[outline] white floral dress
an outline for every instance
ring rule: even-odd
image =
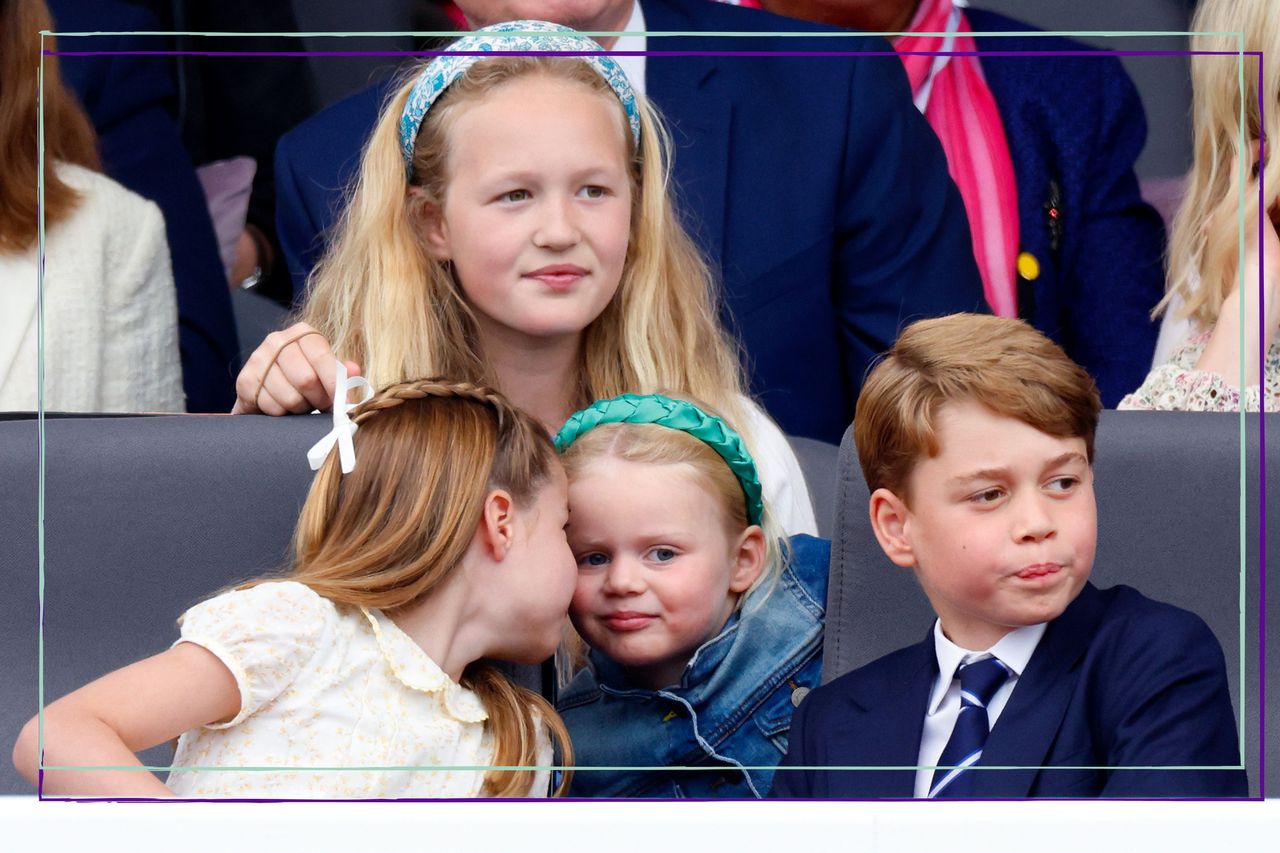
[[[188,731],[181,736],[167,784],[174,793],[185,798],[320,798],[477,797],[495,749],[485,726],[487,715],[479,696],[451,680],[429,656],[380,611],[338,606],[298,582],[273,582],[217,596],[188,610],[182,620],[180,641],[198,644],[216,655],[234,675],[241,694],[241,709],[234,719]],[[538,770],[529,795],[546,796],[549,771]],[[552,761],[550,742],[544,729],[538,764],[546,767]]]
[[[1233,412],[1241,410],[1241,395],[1235,384],[1218,373],[1195,369],[1211,334],[1210,330],[1194,336],[1174,351],[1170,361],[1151,370],[1142,386],[1121,401],[1117,409],[1176,411],[1210,411]],[[1246,387],[1244,395],[1244,407],[1246,411],[1258,412],[1261,402],[1267,412],[1280,411],[1280,341],[1276,341],[1265,356],[1263,385]]]

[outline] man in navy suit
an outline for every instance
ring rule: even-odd
[[[1087,582],[1094,562],[1097,522],[1092,480],[1093,438],[1100,406],[1095,383],[1059,347],[1020,320],[961,315],[920,322],[906,329],[863,386],[853,436],[869,488],[872,529],[893,564],[913,569],[938,618],[922,642],[885,656],[811,692],[793,716],[788,751],[774,779],[774,797],[1234,797],[1248,794],[1220,646],[1202,619],[1184,610],[1156,602],[1123,585],[1101,591]]]
[[[851,418],[858,389],[872,359],[890,345],[903,325],[919,317],[985,309],[962,204],[937,141],[912,104],[904,74],[895,56],[861,57],[623,57],[623,65],[665,115],[674,136],[676,201],[695,239],[722,274],[726,320],[743,341],[755,391],[786,432],[837,442]],[[278,226],[281,243],[295,280],[295,295],[319,256],[387,87],[382,83],[330,107],[283,137],[277,149]],[[474,26],[505,20],[548,17],[585,31],[765,32],[830,30],[756,11],[697,0],[584,0],[548,8],[537,0],[464,0],[459,4]],[[666,39],[625,37],[605,46],[620,51],[884,51],[889,47],[876,37],[800,39],[767,36],[724,39],[708,35]]]
[[[1146,141],[1146,122],[1140,98],[1117,57],[1100,53],[1092,56],[980,57],[982,70],[997,101],[1012,155],[1018,193],[1020,250],[1036,259],[1036,278],[1020,280],[1021,315],[1063,347],[1072,359],[1086,368],[1097,382],[1104,405],[1111,408],[1146,379],[1159,331],[1149,313],[1164,294],[1164,225],[1157,211],[1142,199],[1133,167]],[[984,10],[968,9],[965,13],[976,32],[1027,32],[1027,36],[976,38],[979,51],[1086,51],[1092,48],[1075,40],[1041,36],[1027,24]]]
[[[987,32],[1007,35],[973,40],[977,58],[953,57],[955,64],[974,61],[994,101],[1004,139],[993,133],[988,145],[1006,141],[1016,194],[1016,286],[1018,314],[1057,342],[1096,379],[1104,405],[1111,408],[1146,379],[1159,332],[1149,313],[1164,295],[1164,228],[1159,214],[1142,200],[1133,167],[1147,139],[1142,101],[1118,58],[1099,50],[1092,55],[1068,55],[1096,50],[1083,42],[1045,35],[1022,22],[985,10],[952,6],[951,0],[869,0],[833,3],[828,0],[763,0],[770,11],[849,28],[909,34],[897,49],[944,51],[947,39],[911,36],[918,32]],[[920,103],[930,103],[928,89],[939,74],[958,70],[950,62],[934,66],[917,81]],[[950,128],[956,113],[943,109],[933,115]],[[907,62],[932,62],[934,57],[909,57]],[[942,10],[951,10],[944,25],[938,21]],[[1036,53],[1040,56],[1006,56],[1008,52]]]

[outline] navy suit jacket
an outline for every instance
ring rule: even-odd
[[[172,73],[164,56],[118,55],[61,56],[59,64],[62,77],[77,96],[96,128],[104,173],[132,191],[156,203],[163,213],[176,288],[183,381],[188,412],[229,412],[235,398],[234,379],[239,367],[239,350],[230,295],[205,197],[176,126],[164,107],[173,94]],[[109,0],[48,0],[57,32],[154,31],[159,27],[144,9]],[[163,41],[144,36],[113,35],[60,38],[59,51],[155,51],[167,47]]]
[[[1220,646],[1209,628],[1195,614],[1148,599],[1125,585],[1099,590],[1089,583],[1059,618],[1051,622],[991,732],[979,765],[1024,769],[974,771],[974,798],[1068,797],[1247,797],[1245,770],[1171,770],[1168,766],[1239,767],[1238,739]],[[812,691],[793,716],[789,748],[776,776],[771,796],[814,798],[912,798],[921,737],[929,695],[938,673],[932,630],[923,642],[890,654]],[[783,768],[811,766],[899,767],[895,770],[826,771]],[[1149,768],[1145,769],[1057,769],[1053,767]]]
[[[671,127],[676,147],[674,170],[677,204],[692,234],[724,279],[725,319],[744,343],[754,391],[787,433],[838,442],[849,422],[868,365],[911,320],[959,311],[985,310],[963,206],[936,138],[913,105],[902,66],[885,41],[874,37],[802,40],[763,36],[744,38],[691,37],[648,41],[648,50],[789,51],[813,50],[884,51],[881,57],[647,57],[646,90]],[[332,106],[284,136],[277,147],[278,232],[299,294],[306,275],[316,261],[387,87],[383,83]],[[648,31],[832,31],[818,25],[702,0],[641,0]]]
[[[1101,52],[1094,56],[980,57],[981,67],[1000,109],[1017,182],[1021,250],[1031,253],[1039,262],[1039,278],[1020,282],[1019,313],[1058,343],[1095,378],[1105,406],[1112,407],[1143,382],[1150,367],[1159,328],[1148,314],[1164,293],[1164,226],[1159,214],[1142,200],[1133,167],[1145,143],[1146,123],[1138,93],[1117,58]],[[1051,51],[1094,50],[1078,41],[1046,36],[976,38],[979,51]],[[975,32],[1033,31],[1032,27],[991,12],[971,8],[965,13]],[[1048,208],[1056,201],[1060,233],[1055,241]]]

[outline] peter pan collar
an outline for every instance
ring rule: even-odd
[[[431,659],[429,655],[380,610],[361,607],[361,611],[368,620],[382,655],[397,679],[409,688],[428,693],[440,693],[445,710],[458,721],[476,723],[485,721],[488,716],[481,699],[472,691],[455,682]]]

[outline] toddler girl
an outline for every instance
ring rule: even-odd
[[[44,765],[137,766],[136,752],[181,735],[167,787],[149,772],[112,770],[45,770],[42,792],[119,797],[331,798],[545,796],[552,757],[548,728],[568,750],[563,724],[545,699],[511,683],[481,657],[536,664],[551,655],[560,638],[576,572],[563,530],[567,519],[565,475],[542,428],[495,393],[473,385],[423,380],[392,385],[357,407],[352,422],[339,405],[333,436],[312,449],[313,466],[320,466],[302,509],[295,537],[295,564],[284,577],[254,581],[194,606],[181,619],[181,637],[171,649],[100,678],[49,706],[44,713]],[[20,772],[37,782],[38,722],[26,725],[13,752]]]
[[[591,648],[587,666],[562,693],[558,704],[574,743],[579,765],[570,793],[579,796],[712,797],[761,797],[768,791],[774,768],[784,753],[793,707],[819,682],[829,542],[799,535],[784,543],[765,507],[755,466],[740,437],[719,418],[693,403],[662,396],[625,395],[599,402],[571,417],[555,439],[571,479],[569,539],[579,570],[570,613],[574,627]]]
[[[718,323],[712,275],[678,221],[667,196],[669,143],[658,119],[615,62],[601,51],[599,44],[558,25],[518,20],[466,35],[397,88],[368,140],[355,186],[327,253],[311,275],[301,323],[268,337],[248,361],[237,382],[236,412],[303,412],[331,405],[334,352],[378,385],[421,375],[442,375],[497,387],[553,433],[570,413],[594,399],[667,387],[685,389],[735,418],[759,458],[766,493],[787,532],[816,531],[810,499],[797,460],[777,426],[747,397],[736,345]]]

